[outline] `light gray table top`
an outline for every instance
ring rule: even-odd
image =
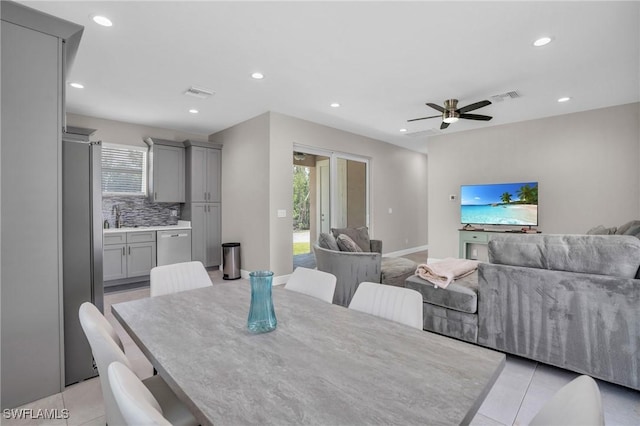
[[[353,425],[357,424],[448,425],[469,423],[505,365],[504,354],[392,322],[277,287],[272,291],[278,324],[276,331],[252,336],[245,328],[250,300],[250,286],[243,280],[169,295],[120,303],[112,306],[112,312],[178,396],[188,405],[202,425],[293,424]]]

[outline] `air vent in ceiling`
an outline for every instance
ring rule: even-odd
[[[490,99],[494,102],[501,102],[505,100],[515,99],[521,97],[521,95],[516,91],[510,91],[508,92],[491,96]]]
[[[215,94],[215,92],[211,90],[207,89],[199,88],[193,86],[188,89],[183,93],[186,95],[192,96],[201,99],[206,99]]]

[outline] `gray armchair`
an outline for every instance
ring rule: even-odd
[[[338,251],[322,248],[316,243],[312,244],[316,260],[317,269],[335,275],[337,279],[333,303],[347,307],[349,304],[358,286],[362,282],[381,282],[381,256],[382,241],[378,240],[371,240],[371,252],[348,252]]]

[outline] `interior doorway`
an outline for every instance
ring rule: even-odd
[[[329,233],[332,228],[369,226],[369,162],[366,158],[309,147],[294,145],[293,160],[293,268],[300,266],[315,268],[315,258],[312,251],[312,244],[317,240],[320,233]]]

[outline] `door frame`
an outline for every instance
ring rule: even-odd
[[[365,203],[366,211],[366,225],[369,229],[369,234],[372,234],[372,224],[370,210],[371,210],[370,183],[371,172],[370,170],[371,162],[369,157],[315,147],[294,143],[292,151],[328,157],[329,161],[330,182],[329,187],[330,211],[330,228],[335,228],[335,222],[337,215],[337,204],[336,199],[337,195],[338,173],[338,158],[343,159],[365,163],[366,183],[365,195],[366,199]],[[318,230],[320,228],[318,223]]]

